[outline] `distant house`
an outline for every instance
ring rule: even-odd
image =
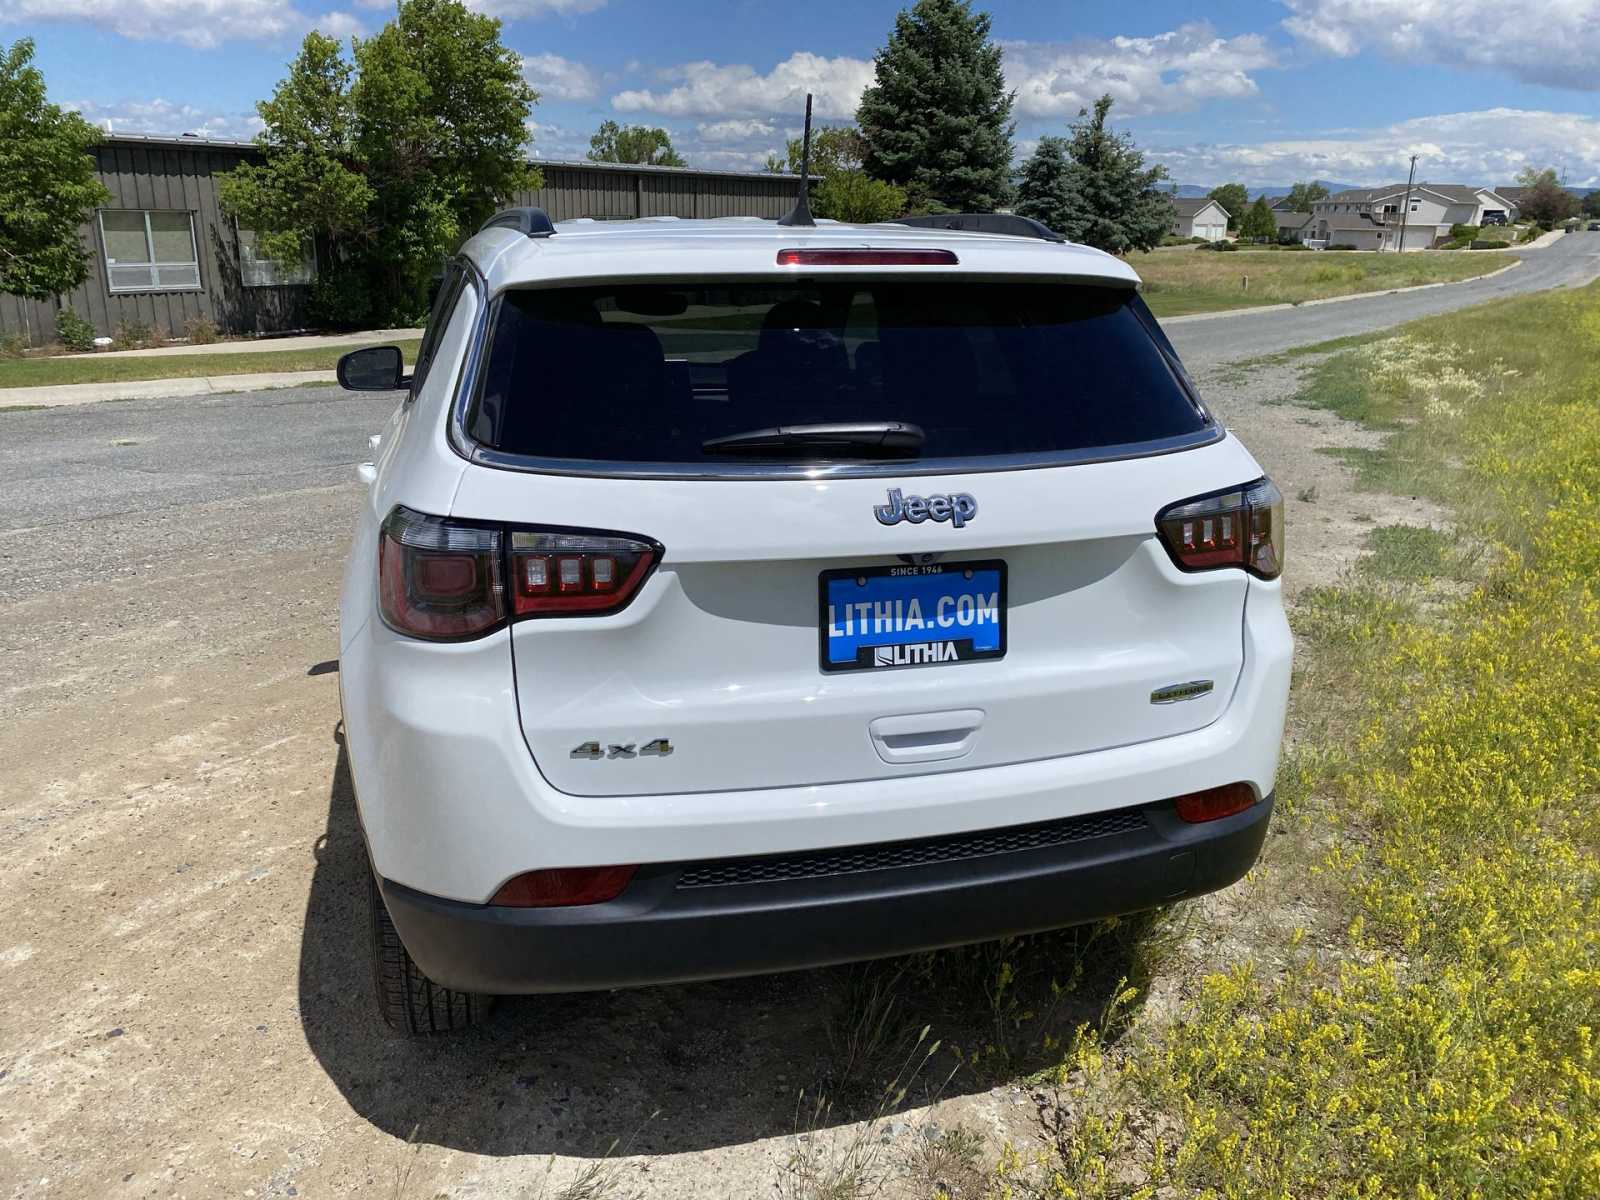
[[[1180,237],[1197,237],[1213,242],[1227,239],[1227,224],[1231,216],[1222,206],[1208,198],[1173,197],[1175,216],[1171,229],[1172,235]]]
[[[1481,225],[1487,215],[1498,214],[1514,220],[1517,206],[1493,188],[1422,182],[1408,186],[1403,183],[1370,189],[1353,189],[1336,193],[1314,203],[1310,222],[1301,232],[1302,239],[1317,239],[1332,245],[1352,245],[1361,249],[1422,251],[1449,235],[1453,224]]]
[[[1304,236],[1304,231],[1311,223],[1312,213],[1290,209],[1288,198],[1282,197],[1275,201],[1271,207],[1277,226],[1278,241],[1299,240]]]

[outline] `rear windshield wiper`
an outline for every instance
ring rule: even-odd
[[[710,454],[779,454],[795,450],[832,451],[847,453],[852,456],[914,456],[926,441],[924,431],[913,423],[888,421],[788,425],[747,431],[705,440],[701,451]]]

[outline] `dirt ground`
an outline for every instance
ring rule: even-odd
[[[205,534],[251,526],[262,500],[230,500],[150,513],[150,528],[180,520],[183,534],[150,551],[136,528],[96,558],[96,526],[26,529],[0,537],[0,1110],[0,1197],[552,1196],[616,1145],[605,1194],[692,1197],[770,1195],[808,1122],[799,1093],[823,1080],[851,973],[834,971],[611,994],[505,1001],[486,1030],[452,1041],[412,1045],[382,1033],[372,1003],[364,937],[363,860],[339,738],[335,617],[342,537],[360,494],[355,484],[281,492],[312,519],[306,537],[274,536],[260,552]],[[1295,389],[1295,366],[1270,366],[1200,381],[1219,414],[1242,434],[1287,496],[1290,593],[1339,577],[1373,524],[1432,522],[1437,515],[1415,501],[1351,493],[1351,471],[1316,447],[1372,443],[1336,418],[1278,403]],[[939,1128],[970,1127],[992,1146],[1031,1136],[1034,1108],[1022,1089],[963,1074],[941,1089],[936,1108],[911,1107],[868,1133],[901,1159]],[[857,1135],[847,1105],[820,1125],[830,1145]],[[97,569],[62,570],[63,586],[39,585],[39,562],[87,561]],[[1202,908],[1218,937],[1234,904]],[[986,1015],[942,1012],[959,1028]]]

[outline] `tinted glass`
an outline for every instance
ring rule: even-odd
[[[608,462],[728,463],[728,456],[703,449],[706,440],[769,427],[824,422],[899,421],[915,423],[927,434],[919,457],[946,459],[1078,451],[1148,442],[1201,431],[1209,423],[1142,321],[1142,304],[1131,290],[1056,284],[851,280],[775,284],[662,284],[512,291],[499,301],[483,383],[467,426],[477,440],[499,450],[530,456]],[[764,461],[815,461],[819,452],[798,448]]]
[[[411,385],[411,397],[419,394],[431,368],[442,338],[465,283],[465,271],[458,265],[453,263],[447,266],[434,301],[417,354]]]

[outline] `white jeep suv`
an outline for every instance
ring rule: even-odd
[[[340,674],[347,752],[371,865],[379,1004],[393,1026],[417,1034],[473,1022],[486,995],[610,988],[807,967],[971,942],[1146,909],[1229,885],[1254,863],[1268,822],[1290,677],[1291,639],[1281,603],[1282,499],[1245,447],[1207,412],[1122,261],[1011,218],[968,221],[977,231],[902,224],[790,226],[752,218],[561,223],[529,208],[498,215],[449,264],[410,379],[394,347],[357,350],[340,364],[347,388],[409,388],[381,439],[343,583]]]

